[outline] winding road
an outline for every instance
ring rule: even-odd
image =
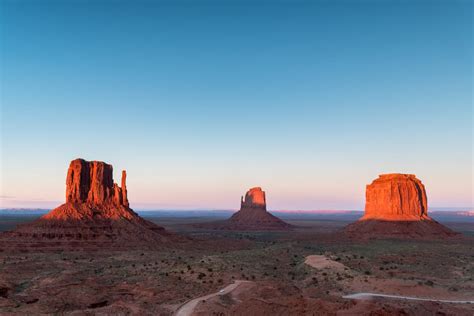
[[[420,301],[426,301],[446,303],[465,304],[474,304],[474,300],[445,300],[437,299],[421,298],[405,296],[391,295],[386,294],[366,293],[354,293],[356,294],[352,294],[343,296],[343,298],[350,299],[357,299],[361,300],[375,298],[380,297],[384,298],[399,299],[411,300]]]
[[[201,301],[210,299],[211,298],[220,295],[224,295],[229,293],[236,289],[241,285],[244,283],[253,283],[249,281],[237,280],[235,282],[231,284],[217,292],[193,299],[185,303],[179,308],[178,309],[174,315],[177,316],[188,316],[192,315],[193,312],[196,307]]]
[[[193,299],[186,302],[178,308],[174,315],[177,316],[191,316],[198,305],[201,301],[207,300],[213,297],[230,293],[236,289],[241,285],[245,283],[254,283],[250,281],[236,280],[235,282],[229,285],[217,292]],[[394,295],[371,293],[353,293],[355,294],[346,295],[342,298],[349,299],[363,300],[375,298],[380,298],[399,299],[404,300],[423,301],[427,301],[444,303],[463,304],[474,304],[474,300],[445,300],[439,299],[421,298],[415,297]]]

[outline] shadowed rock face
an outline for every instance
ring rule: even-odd
[[[430,218],[428,215],[427,197],[424,185],[415,175],[407,174],[383,174],[366,187],[366,203],[364,216],[356,222],[345,227],[345,233],[352,237],[361,238],[426,238],[428,239],[449,237],[459,235]]]
[[[21,225],[15,230],[11,232],[6,232],[0,235],[0,249],[3,241],[7,241],[9,246],[15,247],[68,249],[73,248],[93,248],[138,246],[153,247],[162,242],[180,239],[175,235],[168,232],[161,227],[142,218],[129,207],[126,185],[126,171],[122,172],[121,188],[113,180],[113,167],[103,162],[97,161],[86,161],[82,159],[76,159],[71,162],[67,173],[66,184],[66,203],[56,208],[32,223]]]
[[[410,220],[417,220],[427,217],[427,198],[425,188],[421,181],[414,175],[405,174],[383,174],[366,187],[366,202],[364,219]]]

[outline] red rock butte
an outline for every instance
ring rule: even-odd
[[[0,246],[13,245],[20,247],[47,248],[101,248],[109,246],[118,248],[137,245],[152,246],[162,242],[179,239],[176,235],[168,232],[163,228],[142,218],[129,207],[126,184],[126,172],[122,171],[121,188],[113,180],[113,167],[103,162],[97,161],[88,161],[81,159],[71,161],[68,171],[66,181],[66,203],[54,209],[34,222],[18,226],[14,231],[2,233],[0,237]]]
[[[226,222],[231,229],[242,230],[285,230],[290,228],[292,226],[277,217],[269,213],[266,208],[266,199],[265,192],[259,187],[253,187],[245,194],[245,198],[241,196],[241,207],[239,211],[232,215],[230,219]]]
[[[418,220],[428,218],[427,213],[427,200],[425,188],[421,181],[414,175],[408,174],[383,174],[369,185],[366,186],[366,202],[364,219],[402,220]]]
[[[126,171],[122,170],[122,187],[119,187],[113,180],[113,168],[111,165],[97,161],[93,161],[89,162],[82,159],[76,159],[71,162],[68,171],[66,182],[66,202],[75,203],[88,203],[98,205],[113,203],[117,205],[129,206],[126,187]]]
[[[243,195],[241,198],[241,210],[246,209],[253,209],[253,208],[265,210],[266,212],[266,201],[265,192],[259,187],[255,187],[247,191],[245,195],[245,200]]]
[[[344,232],[353,237],[369,238],[388,237],[415,238],[440,238],[454,236],[458,234],[435,221],[428,216],[428,207],[426,191],[422,182],[415,175],[394,173],[395,174],[384,174],[370,184],[366,186],[366,198],[365,213],[363,217],[356,222],[347,226]]]

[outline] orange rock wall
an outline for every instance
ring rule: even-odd
[[[265,192],[259,187],[255,187],[248,190],[245,196],[245,200],[242,196],[241,201],[241,209],[248,208],[260,208],[266,210],[266,201]]]
[[[427,218],[427,200],[425,188],[421,181],[414,175],[404,174],[386,174],[381,176],[366,187],[366,197],[365,214],[363,219],[375,219],[402,220],[406,219],[413,220]]]
[[[99,161],[86,161],[82,159],[76,159],[71,162],[68,170],[66,182],[66,203],[87,203],[94,205],[114,204],[119,205],[128,206],[128,201],[126,187],[126,172],[122,171],[122,188],[113,182],[113,166]]]

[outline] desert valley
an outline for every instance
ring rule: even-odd
[[[129,206],[125,170],[120,187],[112,180],[112,166],[102,162],[78,159],[71,162],[66,177],[66,203],[41,216],[35,213],[22,217],[13,211],[0,215],[0,311],[2,315],[26,314],[111,315],[414,315],[472,315],[474,311],[474,224],[471,217],[461,215],[458,220],[439,223],[430,216],[426,191],[421,181],[413,175],[396,174],[382,175],[367,186],[365,214],[359,219],[337,216],[345,213],[322,213],[312,216],[275,212],[278,217],[267,211],[267,194],[259,187],[251,188],[242,199],[240,210],[233,214],[207,212],[207,216],[152,212],[134,212]]]
[[[0,0],[0,316],[28,315],[301,316],[444,316],[474,316],[474,225],[473,24],[474,0],[222,0]]]

